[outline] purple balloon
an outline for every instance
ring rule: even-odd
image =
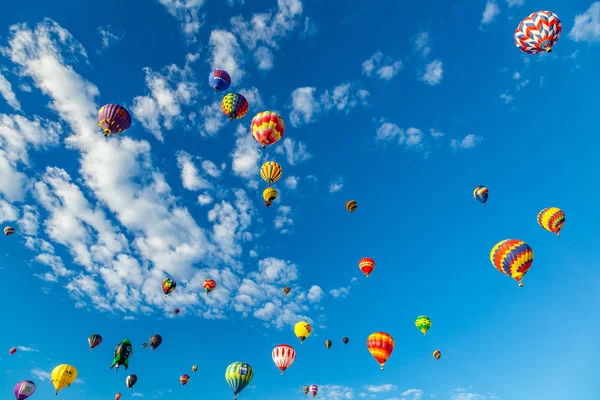
[[[36,390],[36,386],[34,382],[27,380],[17,383],[14,389],[14,392],[16,400],[24,400],[31,396]]]
[[[132,121],[130,113],[123,107],[117,104],[106,104],[100,108],[98,115],[98,126],[102,127],[105,136],[108,136],[112,134],[119,134],[128,129],[131,125]]]

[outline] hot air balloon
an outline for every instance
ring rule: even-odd
[[[430,318],[426,316],[421,315],[416,318],[415,322],[415,326],[426,336],[427,331],[429,330],[432,324]]]
[[[292,365],[296,357],[296,353],[293,347],[286,344],[281,344],[272,349],[272,358],[275,364],[281,371],[281,376],[284,376],[284,371]]]
[[[332,345],[332,341],[330,340],[326,340],[325,343],[325,347],[328,349],[330,349]]]
[[[145,341],[142,345],[143,348],[146,348],[147,347],[147,343]]]
[[[373,271],[375,267],[375,263],[373,259],[371,258],[362,258],[359,262],[359,267],[361,271],[365,274],[367,278]]]
[[[77,370],[72,366],[67,364],[63,364],[54,368],[51,374],[51,380],[55,388],[55,395],[57,395],[59,391],[69,386],[76,380],[77,376]]]
[[[265,204],[268,208],[269,207],[271,206],[273,201],[277,198],[278,192],[273,188],[268,187],[270,188],[266,188],[263,192],[263,199],[265,200]]]
[[[24,380],[16,384],[14,388],[14,393],[16,400],[24,400],[31,396],[36,390],[36,386],[34,382],[28,380]]]
[[[309,337],[312,331],[311,325],[306,322],[302,321],[300,322],[299,322],[295,325],[294,330],[295,335],[299,338],[301,345],[305,339]]]
[[[122,395],[119,391],[117,394],[116,392],[115,399],[116,400],[120,400],[122,396]]]
[[[234,394],[234,400],[237,400],[237,396],[252,380],[253,376],[253,372],[252,368],[249,364],[242,362],[234,362],[229,365],[226,370],[225,377],[226,380],[232,390]]]
[[[154,334],[149,340],[150,347],[153,351],[156,349],[160,346],[162,342],[162,337],[158,334]]]
[[[490,259],[494,267],[504,274],[516,280],[522,288],[523,285],[522,281],[523,278],[530,268],[532,264],[534,256],[531,247],[526,243],[520,240],[512,239],[508,239],[500,242],[494,246],[490,253]]]
[[[192,370],[193,372],[197,372],[198,368],[197,364],[196,366],[195,364],[193,367],[192,365]]]
[[[231,77],[226,71],[222,70],[213,70],[209,75],[208,79],[209,85],[213,88],[215,92],[225,91],[230,87],[231,81]]]
[[[350,339],[346,337],[345,336],[342,340],[344,344],[348,344],[349,340]]]
[[[384,332],[376,332],[368,336],[367,342],[367,346],[369,351],[374,358],[379,362],[382,371],[386,362],[390,356],[394,348],[394,341],[392,337],[388,334]]]
[[[228,116],[231,121],[235,119],[239,119],[245,116],[248,111],[248,103],[246,99],[243,95],[235,93],[228,93],[222,100],[222,109],[224,113]]]
[[[133,349],[131,343],[128,339],[123,339],[117,346],[114,351],[114,359],[112,363],[110,368],[116,367],[115,369],[117,372],[119,368],[122,364],[127,370],[129,365],[129,359],[133,354]]]
[[[132,121],[130,113],[123,107],[117,104],[106,104],[99,109],[98,116],[98,126],[102,128],[105,136],[106,138],[112,134],[119,134],[127,130],[131,125]]]
[[[206,279],[203,283],[203,288],[205,291],[207,295],[216,288],[216,283],[214,280],[210,279]]]
[[[126,377],[126,387],[129,389],[131,389],[136,383],[138,379],[136,375],[135,374],[131,374]]]
[[[318,386],[313,384],[309,388],[309,392],[311,393],[312,397],[316,397],[316,396],[318,392]]]
[[[487,187],[480,185],[474,189],[473,194],[474,198],[484,204],[485,207],[489,194],[489,192]]]
[[[262,166],[260,170],[260,174],[263,180],[267,182],[269,187],[273,183],[278,181],[282,175],[282,168],[278,163],[273,161],[268,161],[270,162],[265,162]]]
[[[9,353],[10,355],[14,355],[17,351],[17,348],[13,347],[9,349]]]
[[[190,378],[190,376],[186,374],[182,374],[179,379],[182,386],[184,386],[189,382]]]
[[[546,208],[539,212],[537,219],[539,225],[546,230],[556,234],[560,238],[560,232],[565,222],[565,216],[564,212],[560,209],[555,207],[549,207],[551,208]]]
[[[172,278],[168,277],[164,279],[163,279],[161,283],[162,289],[165,296],[166,298],[166,296],[174,291],[177,285],[176,281]]]
[[[308,385],[304,385],[303,387],[302,385],[302,390],[305,395],[307,395],[309,393],[310,387]]]
[[[433,357],[438,361],[441,356],[441,352],[439,350],[435,350],[433,353]]]
[[[4,232],[5,236],[7,236],[11,235],[15,233],[15,229],[12,227],[8,226],[4,228]]]
[[[269,111],[263,111],[265,112],[260,112],[252,119],[251,126],[251,131],[253,138],[265,148],[266,146],[277,142],[282,138],[285,130],[285,125],[283,120],[277,113]]]
[[[356,201],[354,200],[348,200],[345,206],[347,210],[351,213],[353,213],[356,209],[358,205]]]
[[[539,11],[533,13],[520,22],[514,34],[515,45],[522,51],[529,54],[535,54],[545,52],[551,53],[552,48],[559,39],[562,29],[562,23],[557,15],[549,11]]]
[[[180,309],[179,308],[175,308],[173,312],[176,316],[178,314],[180,313]]]
[[[287,295],[290,293],[291,289],[287,286],[286,286],[282,289],[284,294]]]
[[[90,346],[90,351],[94,348],[101,344],[102,340],[102,336],[98,334],[93,334],[89,336],[88,340],[89,348]]]

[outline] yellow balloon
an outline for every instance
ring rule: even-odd
[[[58,394],[58,391],[63,389],[69,386],[76,380],[77,376],[77,370],[72,366],[67,364],[63,364],[54,368],[51,374],[51,379],[56,391],[55,390],[55,394]]]
[[[301,345],[303,341],[304,340],[311,335],[312,330],[311,326],[307,322],[301,321],[296,324],[294,328],[294,333],[300,340]]]

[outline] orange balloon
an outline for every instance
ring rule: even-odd
[[[375,267],[375,261],[371,258],[362,258],[359,262],[359,267],[361,271],[365,274],[367,278],[373,271]]]
[[[382,371],[384,369],[384,365],[390,356],[394,348],[394,341],[392,337],[388,334],[384,332],[377,332],[370,334],[367,340],[367,347],[371,354],[379,363]]]

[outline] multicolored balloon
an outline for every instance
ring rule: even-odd
[[[318,386],[313,384],[309,388],[309,392],[311,393],[312,397],[316,397],[316,396],[318,392]]]
[[[310,387],[308,385],[304,385],[303,387],[302,385],[302,390],[305,395],[307,395],[309,393]]]
[[[273,183],[277,181],[281,178],[282,174],[282,168],[277,162],[269,161],[270,162],[265,162],[262,166],[260,170],[260,174],[263,180],[267,182],[268,186]]]
[[[184,386],[189,382],[190,378],[191,377],[187,374],[182,374],[179,379],[182,386]]]
[[[552,48],[559,39],[562,29],[562,24],[560,18],[555,14],[549,11],[539,11],[533,13],[520,22],[514,34],[515,45],[522,51],[529,54],[535,54],[545,52],[552,53]]]
[[[61,364],[53,369],[51,376],[51,380],[55,388],[55,395],[57,395],[59,391],[69,386],[76,380],[77,376],[77,370],[73,366],[66,364]]]
[[[243,117],[247,114],[249,105],[246,99],[243,95],[235,93],[228,93],[222,100],[222,110],[228,117],[231,121],[235,119],[239,119]]]
[[[430,329],[432,324],[430,318],[426,316],[422,315],[420,317],[419,315],[415,321],[415,326],[426,336],[427,331]]]
[[[177,284],[175,280],[172,278],[168,277],[164,279],[163,279],[161,283],[161,286],[165,297],[176,289]]]
[[[356,210],[358,205],[356,201],[354,200],[348,200],[345,206],[348,212],[352,213]]]
[[[389,358],[393,351],[394,347],[394,341],[392,337],[388,334],[384,332],[376,332],[369,335],[367,341],[367,345],[368,349],[371,354],[376,360],[380,365],[380,369],[383,370],[385,364]]]
[[[546,208],[539,212],[537,219],[539,225],[546,230],[556,234],[560,238],[560,232],[565,222],[565,216],[564,212],[560,209],[555,207],[549,207],[551,208]]]
[[[531,267],[534,257],[533,251],[529,245],[521,240],[513,239],[508,239],[500,242],[494,246],[490,253],[490,260],[495,268],[504,274],[514,279],[518,282],[520,287],[524,286],[522,280],[525,275]]]
[[[277,113],[269,111],[263,111],[265,112],[260,112],[252,119],[251,126],[251,131],[253,138],[265,148],[268,145],[273,144],[280,140],[283,137],[285,129],[285,125],[283,120]]]
[[[130,389],[136,384],[137,380],[138,380],[137,375],[133,374],[130,374],[130,375],[126,377],[126,386],[129,390]]]
[[[24,400],[31,396],[36,390],[36,386],[34,382],[28,380],[24,380],[16,384],[14,388],[14,393],[16,400]]]
[[[102,336],[98,334],[91,334],[88,339],[88,343],[90,348],[90,352],[92,350],[100,344],[101,344],[102,340]]]
[[[228,384],[232,390],[234,394],[234,400],[237,400],[237,395],[252,381],[253,375],[253,371],[252,367],[248,364],[243,362],[234,362],[229,365],[226,370],[225,377]]]
[[[326,340],[325,343],[325,347],[328,349],[330,349],[332,345],[333,344],[331,340]]]
[[[433,357],[437,360],[439,360],[441,356],[441,352],[439,350],[435,350],[433,353]]]
[[[286,286],[282,289],[284,294],[287,295],[290,293],[291,289],[287,286]]]
[[[217,285],[215,281],[211,279],[206,279],[203,283],[203,288],[205,291],[207,295],[216,288],[216,284]]]
[[[263,198],[266,206],[269,207],[271,206],[273,201],[277,198],[278,194],[278,192],[273,188],[268,187],[270,188],[266,188],[263,192]]]
[[[15,229],[12,227],[8,226],[4,228],[4,232],[5,236],[7,236],[11,235],[15,233]]]
[[[480,185],[474,189],[473,194],[474,198],[484,204],[485,207],[489,194],[489,192],[487,187]]]
[[[348,344],[349,340],[350,339],[346,337],[345,336],[342,340],[344,344]]]
[[[123,107],[117,104],[106,104],[99,109],[98,116],[98,126],[102,128],[106,138],[112,134],[115,135],[122,133],[131,127],[132,120],[130,113]]]
[[[281,371],[281,376],[283,376],[285,370],[291,366],[295,359],[296,353],[293,347],[289,345],[285,344],[281,344],[272,349],[272,358],[275,364]]]
[[[230,87],[231,81],[231,77],[226,71],[222,70],[214,70],[209,74],[208,81],[209,85],[212,87],[215,92],[225,91]]]
[[[371,258],[362,258],[358,263],[360,270],[366,275],[367,279],[369,276],[373,271],[375,267],[375,263],[373,259]]]
[[[301,345],[305,339],[309,337],[312,331],[311,325],[306,322],[302,321],[300,322],[299,322],[295,325],[294,330],[295,335],[299,338]]]

